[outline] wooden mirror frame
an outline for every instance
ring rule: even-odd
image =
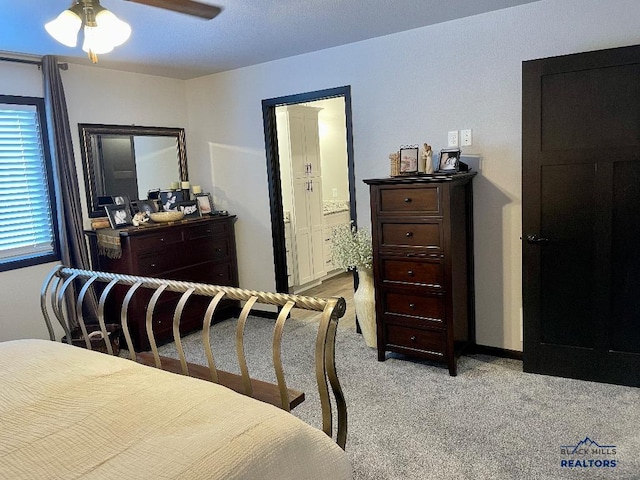
[[[176,137],[177,142],[177,149],[178,169],[180,181],[188,181],[185,133],[184,128],[166,127],[157,127],[126,125],[92,124],[78,123],[83,164],[88,213],[90,218],[100,217],[104,216],[104,210],[98,207],[98,197],[102,195],[97,190],[95,169],[99,165],[92,149],[91,135],[106,135]]]

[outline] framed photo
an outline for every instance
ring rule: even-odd
[[[202,193],[200,194],[196,194],[196,201],[198,205],[199,209],[201,215],[209,215],[213,213],[214,207],[211,195],[208,193]]]
[[[162,190],[159,194],[159,200],[163,210],[166,211],[176,210],[179,203],[183,201],[183,194],[181,190]]]
[[[158,205],[157,200],[138,200],[136,203],[138,212],[143,212],[147,214],[154,213],[158,211]]]
[[[418,161],[419,149],[416,145],[416,147],[402,147],[400,150],[400,174],[413,174],[418,172]]]
[[[116,196],[112,196],[112,198],[113,204],[120,205],[129,205],[131,204],[131,200],[129,196],[127,195],[114,195]]]
[[[455,173],[459,170],[459,166],[461,151],[460,149],[443,149],[440,153],[440,161],[438,169],[438,173]]]
[[[198,208],[198,202],[194,200],[184,201],[178,204],[178,209],[183,212],[185,219],[201,217],[199,206]]]
[[[159,197],[160,189],[150,189],[152,190],[148,190],[147,199],[150,200],[155,200],[159,199]]]
[[[106,211],[109,221],[111,228],[116,229],[125,227],[133,225],[132,218],[130,209],[130,205],[123,205],[111,204],[104,207]]]

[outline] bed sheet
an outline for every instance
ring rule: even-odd
[[[244,396],[218,385],[144,366],[125,359],[45,340],[20,340],[0,343],[0,478],[15,479],[190,479],[247,479],[335,480],[352,478],[351,467],[344,452],[322,431],[306,424],[296,417],[275,407]]]

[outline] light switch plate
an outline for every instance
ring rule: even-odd
[[[448,134],[448,147],[457,147],[459,144],[459,137],[457,129],[456,131],[449,131]]]
[[[470,129],[464,129],[466,130],[461,130],[460,135],[460,142],[461,146],[471,146],[472,144],[472,130]]]

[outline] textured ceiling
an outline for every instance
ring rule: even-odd
[[[183,79],[187,79],[319,50],[499,9],[525,4],[536,0],[239,0],[201,1],[218,5],[224,9],[218,17],[208,21],[182,14],[120,0],[101,0],[102,5],[130,24],[133,32],[128,42],[108,54],[100,56],[96,66]],[[38,55],[53,54],[70,63],[91,64],[80,47],[71,48],[58,44],[45,31],[43,25],[71,5],[71,0],[0,0],[0,52]]]

